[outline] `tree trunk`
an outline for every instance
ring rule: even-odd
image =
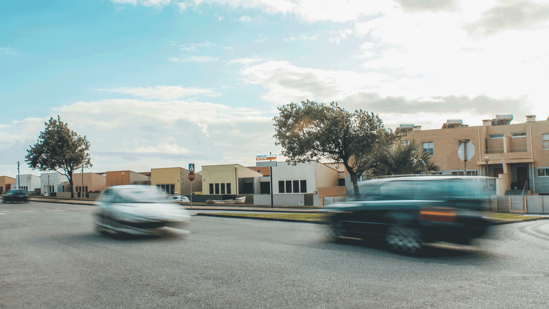
[[[349,173],[350,175],[351,181],[353,185],[354,195],[357,199],[360,195],[360,194],[358,186],[358,178],[356,174],[351,172]]]
[[[75,198],[74,197],[74,189],[73,182],[72,171],[68,173],[68,178],[70,185],[71,199]]]

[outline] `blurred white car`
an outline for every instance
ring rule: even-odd
[[[101,233],[105,232],[142,235],[160,235],[167,229],[177,229],[176,231],[185,233],[191,218],[190,213],[180,205],[173,203],[167,202],[167,196],[157,188],[146,186],[131,185],[127,186],[115,186],[103,191],[96,203],[97,209],[95,214],[96,222],[96,230]]]
[[[190,202],[189,198],[186,196],[182,195],[179,195],[175,196],[171,196],[166,199],[170,202]]]

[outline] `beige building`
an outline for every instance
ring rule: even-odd
[[[188,178],[189,172],[187,169],[180,167],[172,167],[170,168],[155,168],[151,169],[151,174],[150,181],[152,186],[155,186],[160,188],[169,194],[178,194],[189,195],[191,192],[191,183],[192,185],[192,193],[202,192],[202,176],[195,172],[195,179],[191,182]]]
[[[151,184],[150,180],[150,176],[145,175],[141,173],[137,173],[133,171],[129,170],[122,171],[107,171],[105,175],[106,177],[106,187],[121,185],[149,185]]]
[[[90,192],[99,192],[106,188],[106,176],[91,172],[81,174],[83,173],[73,173],[73,183],[75,192],[77,197],[80,197],[83,191],[85,195]],[[70,192],[70,187],[65,191]]]
[[[254,194],[259,191],[259,178],[264,176],[259,172],[238,164],[224,164],[222,165],[210,165],[202,166],[202,172],[203,194],[207,195],[218,194],[224,195],[249,194]]]
[[[483,126],[470,126],[463,124],[461,120],[448,120],[441,129],[429,130],[421,130],[421,126],[409,125],[402,125],[396,130],[407,132],[406,136],[401,140],[401,144],[407,144],[413,139],[422,147],[424,152],[429,153],[436,164],[440,166],[440,174],[447,175],[464,175],[465,163],[458,157],[458,147],[466,141],[474,146],[474,152],[472,158],[466,163],[467,175],[485,175],[498,177],[498,194],[503,195],[522,194],[522,192],[532,194],[549,194],[549,119],[544,121],[536,121],[536,116],[528,116],[525,123],[512,124],[513,115],[499,115],[494,119],[483,120]]]
[[[16,179],[12,177],[6,176],[0,176],[0,193],[6,192],[10,190],[12,186],[15,187],[16,181]]]

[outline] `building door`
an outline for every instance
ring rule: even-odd
[[[517,173],[518,189],[522,190],[524,187],[528,179],[528,168],[526,167],[517,167],[516,169]]]
[[[260,182],[260,194],[270,194],[270,182]]]
[[[503,168],[494,168],[493,173],[494,171],[494,177],[496,177],[496,178],[501,174],[503,174]]]

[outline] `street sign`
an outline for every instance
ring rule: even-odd
[[[195,174],[191,172],[190,174],[189,172],[188,178],[191,182],[194,181],[195,177]]]
[[[473,144],[469,142],[465,143],[462,143],[458,148],[458,157],[463,161],[470,161],[473,156],[474,156],[475,152],[475,148]],[[467,145],[466,154],[466,158],[465,155],[465,145]]]
[[[277,157],[276,154],[269,154],[267,155],[256,155],[256,161],[275,160],[276,160]]]
[[[263,162],[258,161],[257,163],[256,161],[256,167],[275,167],[277,166],[277,162],[275,161],[271,161]]]
[[[190,173],[194,173],[195,171],[195,164],[193,163],[189,163],[189,167],[188,169]]]

